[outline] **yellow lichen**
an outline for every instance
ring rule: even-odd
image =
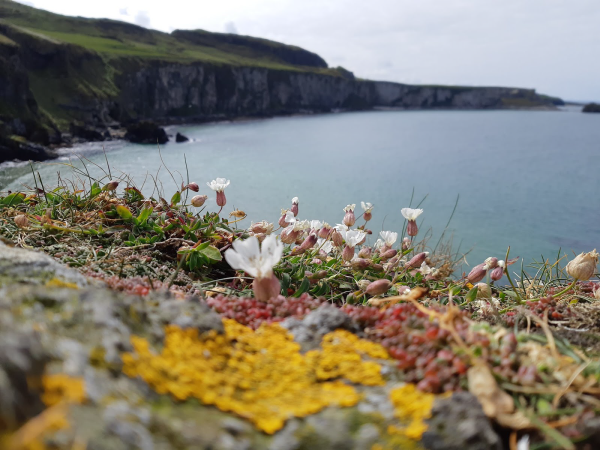
[[[69,424],[66,415],[66,404],[58,404],[47,409],[37,416],[31,419],[15,432],[6,436],[0,436],[0,448],[8,450],[44,450],[47,448],[44,442],[45,437],[61,429],[68,428]]]
[[[74,283],[68,282],[65,281],[58,278],[53,278],[45,283],[46,287],[57,288],[79,289],[78,285]]]
[[[72,403],[76,403],[80,404],[84,402],[85,398],[85,388],[83,379],[79,378],[71,377],[65,374],[54,374],[50,375],[44,375],[42,382],[43,388],[42,401],[48,406],[52,406],[61,402]]]
[[[383,385],[379,364],[363,360],[362,355],[386,359],[388,353],[381,346],[364,341],[345,331],[337,331],[324,336],[323,349],[301,354],[299,346],[288,332],[278,324],[263,325],[255,331],[232,320],[225,319],[225,333],[221,335],[213,331],[200,336],[197,330],[167,326],[163,352],[155,355],[145,338],[132,337],[133,352],[123,355],[123,372],[130,377],[140,377],[158,393],[171,395],[178,400],[196,398],[205,404],[214,405],[223,411],[235,413],[249,420],[266,433],[271,434],[283,427],[286,420],[292,417],[303,417],[317,412],[330,405],[346,407],[357,404],[359,396],[354,387],[345,383],[342,379],[366,385]]]
[[[427,425],[424,421],[431,417],[431,411],[435,397],[433,394],[419,392],[414,384],[407,384],[391,391],[390,395],[390,399],[395,409],[395,415],[402,423],[408,423],[408,425],[401,427],[391,426],[387,429],[389,434],[401,434],[406,436],[411,439],[419,440],[427,429]]]

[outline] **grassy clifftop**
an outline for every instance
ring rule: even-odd
[[[256,66],[260,67],[297,70],[299,66],[304,70],[318,70],[327,68],[325,61],[315,54],[294,46],[257,38],[202,31],[181,31],[177,30],[170,34],[148,29],[128,23],[105,19],[92,19],[64,16],[37,9],[8,0],[0,0],[0,23],[11,25],[40,38],[59,43],[74,44],[96,52],[109,59],[124,56],[157,59],[172,61],[202,61],[216,63]],[[8,38],[0,33],[0,41]]]

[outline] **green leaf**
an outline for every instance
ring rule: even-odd
[[[291,278],[289,274],[284,272],[281,276],[281,294],[286,297],[287,297],[288,293],[288,289],[291,283]]]
[[[222,256],[220,252],[216,247],[210,245],[198,252],[202,254],[210,260],[215,261],[220,261],[222,260]]]
[[[294,294],[294,297],[299,297],[310,289],[310,283],[309,279],[305,277],[298,289]]]
[[[476,286],[471,289],[468,292],[465,297],[465,301],[468,303],[469,303],[475,300],[477,295],[478,289]]]
[[[138,225],[144,225],[147,221],[150,215],[153,211],[153,207],[145,207],[140,213],[137,218]]]
[[[93,198],[98,195],[102,192],[102,190],[97,182],[94,182],[91,187],[90,194],[90,199]]]
[[[455,286],[450,289],[450,293],[454,296],[458,295],[460,293],[461,287],[459,286]]]
[[[13,193],[3,198],[0,202],[2,205],[9,206],[14,206],[19,204],[22,203],[25,198],[26,197],[24,193]]]
[[[130,220],[134,217],[133,216],[130,210],[126,206],[120,205],[116,205],[116,210],[120,217],[125,220]]]
[[[171,205],[176,205],[180,202],[181,198],[181,193],[178,191],[172,196],[171,201]]]
[[[504,294],[508,296],[513,298],[517,298],[517,294],[516,296],[515,292],[508,290],[502,292],[504,293]]]

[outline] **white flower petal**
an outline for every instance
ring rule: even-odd
[[[416,220],[419,215],[423,213],[423,209],[402,208],[401,213],[404,217],[407,220],[411,221]]]

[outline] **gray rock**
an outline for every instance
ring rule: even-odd
[[[24,283],[29,283],[42,284],[53,278],[58,278],[66,282],[74,283],[80,287],[88,285],[88,283],[85,277],[78,272],[62,265],[46,254],[19,248],[7,246],[0,241],[0,284],[15,283],[19,282]]]
[[[338,308],[332,305],[324,304],[317,309],[309,313],[305,318],[301,320],[290,318],[282,322],[282,326],[288,329],[294,337],[294,340],[302,345],[304,350],[319,347],[322,337],[326,334],[338,329],[346,329],[352,331],[357,331],[358,329],[349,316]]]
[[[377,426],[373,424],[363,424],[359,429],[356,435],[353,450],[370,450],[375,443],[377,443],[380,438],[380,432]]]
[[[146,427],[150,421],[150,414],[146,409],[130,407],[125,401],[116,401],[107,406],[104,412],[103,417],[107,431],[119,437],[125,443],[134,448],[142,450],[154,450],[154,442],[151,434]]]
[[[459,392],[454,394],[449,398],[436,401],[432,410],[432,417],[428,421],[428,428],[422,438],[422,445],[429,450],[502,450],[501,440],[494,430],[477,399],[472,394],[465,392]]]
[[[28,380],[32,381],[41,380],[49,355],[43,346],[37,333],[30,329],[19,329],[9,323],[1,323],[0,329],[0,432],[3,428],[12,429],[26,420],[40,413],[44,408],[40,398],[40,392]]]

